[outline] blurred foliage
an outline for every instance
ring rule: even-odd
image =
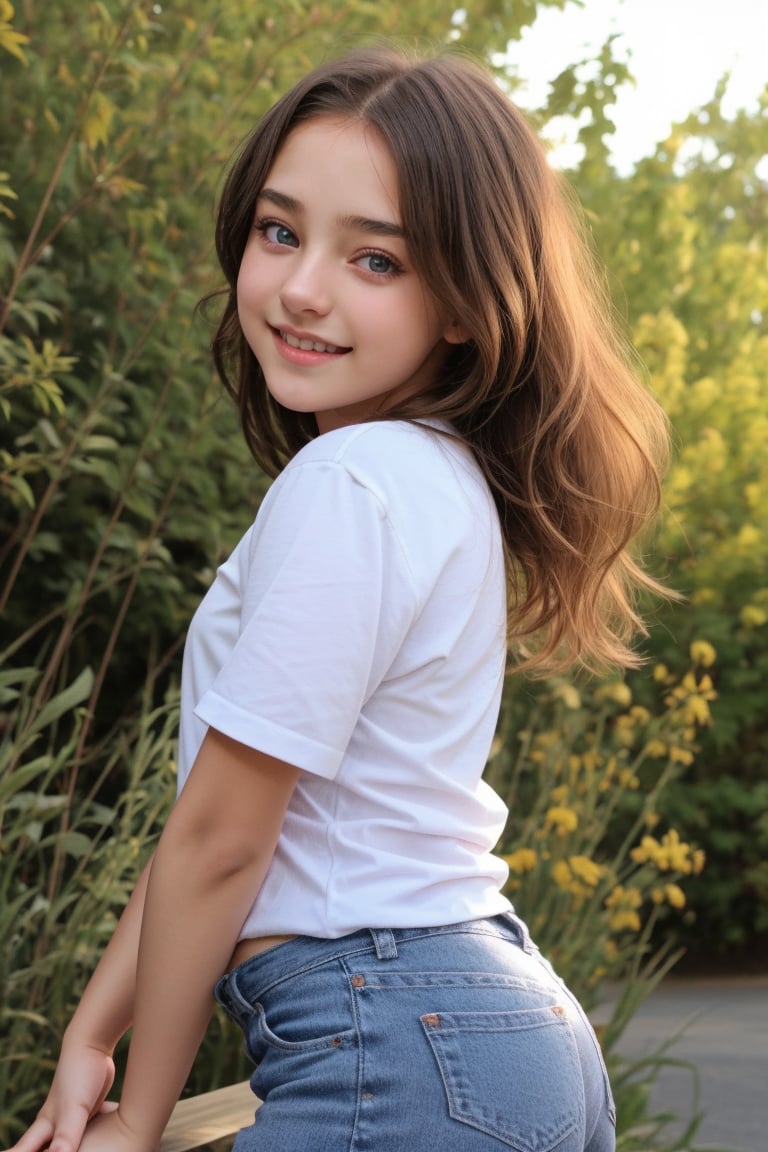
[[[665,796],[694,762],[700,735],[711,723],[710,706],[716,699],[711,675],[715,652],[707,642],[694,642],[689,653],[690,665],[679,677],[660,664],[653,671],[650,707],[636,703],[628,685],[620,680],[576,686],[567,680],[554,680],[531,696],[509,684],[502,721],[487,769],[487,779],[509,805],[510,815],[502,846],[511,872],[506,891],[528,922],[534,938],[589,1011],[599,1006],[607,980],[615,990],[608,1017],[599,1029],[617,1104],[617,1148],[623,1152],[691,1148],[700,1117],[695,1115],[680,1129],[679,1116],[649,1114],[650,1089],[662,1065],[673,1064],[671,1037],[659,1037],[658,1049],[641,1062],[622,1059],[619,1040],[638,1007],[681,956],[670,930],[686,909],[688,887],[704,868],[705,852],[683,839],[662,817]]]
[[[95,672],[79,754],[139,698],[150,660],[161,669],[174,665],[189,616],[213,572],[250,521],[266,485],[246,456],[235,416],[212,375],[207,348],[212,316],[195,311],[197,300],[220,285],[212,254],[213,205],[228,158],[260,113],[312,63],[344,46],[397,31],[400,39],[427,45],[450,41],[481,52],[513,35],[535,17],[536,3],[482,0],[466,4],[454,21],[436,0],[383,4],[354,0],[271,5],[232,0],[213,9],[198,0],[182,7],[114,0],[77,5],[27,0],[18,14],[3,0],[0,27],[2,121],[0,143],[0,512],[8,528],[0,545],[0,653],[17,663],[46,663],[37,700],[89,663]]]
[[[705,636],[718,650],[716,723],[702,741],[702,752],[684,780],[672,785],[663,804],[666,816],[707,849],[707,875],[690,886],[692,913],[683,939],[693,954],[705,958],[742,954],[765,960],[768,941],[768,717],[765,686],[768,681],[768,221],[768,90],[755,111],[723,116],[724,82],[710,102],[675,128],[653,156],[640,162],[633,173],[619,179],[607,164],[590,159],[572,175],[589,214],[598,248],[609,267],[616,295],[654,388],[670,417],[676,445],[675,461],[665,489],[666,517],[651,551],[662,558],[670,583],[686,595],[687,603],[653,607],[652,657],[679,672],[692,639]],[[642,696],[642,686],[634,676],[633,687]]]
[[[626,684],[612,683],[578,691],[563,681],[522,711],[512,702],[489,763],[489,778],[516,812],[504,841],[512,898],[532,911],[531,924],[538,939],[588,1008],[594,1007],[608,978],[621,990],[600,1035],[615,1087],[620,1152],[691,1150],[697,1117],[691,1118],[683,1138],[666,1138],[670,1117],[648,1115],[649,1090],[659,1066],[669,1060],[663,1040],[658,1053],[637,1063],[620,1058],[616,1045],[638,1005],[677,959],[671,942],[657,949],[651,939],[658,918],[678,914],[685,903],[684,887],[703,865],[702,852],[659,824],[659,804],[665,789],[693,758],[697,730],[707,722],[712,689],[708,671],[697,665],[679,681],[664,672],[656,679],[661,698],[652,710],[634,704]],[[0,883],[0,1141],[5,1147],[31,1119],[54,1068],[62,1031],[158,836],[175,788],[174,752],[178,702],[174,692],[155,707],[149,687],[140,714],[111,731],[99,778],[84,788],[73,757],[86,720],[93,675],[86,669],[38,710],[35,701],[41,671],[32,669],[0,672],[0,704],[13,715],[0,746],[0,795],[2,858]],[[220,1013],[215,1015],[188,1083],[189,1094],[247,1077],[247,1063],[238,1034]],[[126,780],[118,801],[110,806],[99,799],[102,780],[115,774]],[[610,839],[617,824],[623,831],[618,848]]]
[[[675,828],[666,825],[659,810],[666,790],[694,763],[700,732],[711,724],[710,706],[716,697],[708,661],[712,646],[696,643],[691,650],[692,666],[678,679],[662,664],[653,671],[654,698],[652,708],[635,702],[629,686],[622,681],[590,682],[578,688],[566,680],[554,680],[530,699],[515,691],[508,700],[485,777],[510,807],[505,849],[510,871],[508,894],[525,914],[535,939],[589,1004],[588,990],[604,981],[636,980],[642,961],[657,950],[651,941],[656,921],[668,922],[686,906],[685,884],[704,870],[704,851],[685,842]],[[675,947],[669,937],[660,950],[663,958]]]
[[[505,48],[545,5],[534,0],[469,0],[453,15],[439,0],[292,0],[291,4],[99,2],[0,0],[0,620],[1,984],[0,1139],[15,1131],[53,1064],[61,1031],[149,850],[172,795],[175,682],[186,623],[217,566],[249,523],[267,484],[246,456],[235,416],[212,376],[207,349],[212,315],[195,304],[219,283],[212,255],[213,206],[229,156],[260,113],[313,62],[363,40],[390,35],[425,48],[451,42],[484,55]],[[659,679],[645,673],[602,699],[570,684],[509,685],[493,776],[514,753],[519,786],[509,844],[517,902],[533,921],[542,899],[565,932],[560,959],[594,920],[596,949],[569,973],[584,994],[633,958],[640,997],[672,957],[649,948],[648,927],[690,917],[689,945],[746,942],[767,928],[768,789],[764,695],[768,601],[766,573],[766,294],[766,111],[724,119],[720,92],[628,177],[615,176],[606,145],[613,93],[628,75],[608,41],[597,60],[565,69],[536,120],[579,116],[586,156],[572,176],[650,376],[673,421],[679,451],[667,489],[668,518],[657,542],[672,582],[690,597],[684,606],[657,606],[651,648]],[[195,1091],[242,1073],[222,1021],[213,1028],[189,1085]],[[716,725],[697,737],[704,750],[694,759],[690,725],[673,731],[675,710],[717,688]],[[565,754],[566,740],[587,791],[553,800]],[[689,673],[689,644],[703,636],[718,648],[708,690],[701,647]],[[647,1102],[642,1086],[621,1076],[627,1093],[639,1118]],[[644,812],[646,842],[626,839]],[[666,750],[653,761],[649,724]],[[604,757],[587,781],[590,747]],[[705,882],[698,875],[701,848],[709,857]],[[677,703],[656,706],[659,686]],[[612,815],[603,843],[595,830]]]

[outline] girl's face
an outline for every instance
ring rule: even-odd
[[[464,338],[439,310],[412,265],[400,225],[397,172],[390,153],[375,131],[356,121],[324,115],[299,125],[288,135],[269,172],[256,205],[254,224],[240,266],[237,289],[239,319],[245,336],[262,369],[271,395],[288,410],[315,413],[320,432],[371,419],[395,402],[433,386],[443,364],[448,343]]]

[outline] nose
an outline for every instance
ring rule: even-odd
[[[319,258],[308,255],[291,263],[291,269],[283,283],[280,293],[280,300],[286,311],[296,314],[310,312],[320,315],[327,314],[331,306],[328,275]]]

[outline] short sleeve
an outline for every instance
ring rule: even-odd
[[[389,668],[417,612],[413,582],[386,509],[379,498],[334,460],[289,467],[274,484],[257,517],[242,595],[240,630],[236,644],[194,711],[200,720],[245,744],[310,772],[329,779],[336,775],[362,708]]]

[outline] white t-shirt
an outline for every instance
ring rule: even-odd
[[[302,769],[268,873],[241,932],[241,937],[296,933],[332,939],[364,927],[434,926],[497,914],[511,907],[499,891],[507,876],[506,865],[491,854],[506,820],[506,807],[481,778],[496,726],[505,661],[505,578],[499,520],[487,485],[467,448],[428,425],[381,421],[342,428],[319,437],[303,448],[272,484],[254,523],[218,573],[191,624],[184,656],[178,786],[182,788],[208,726]]]

